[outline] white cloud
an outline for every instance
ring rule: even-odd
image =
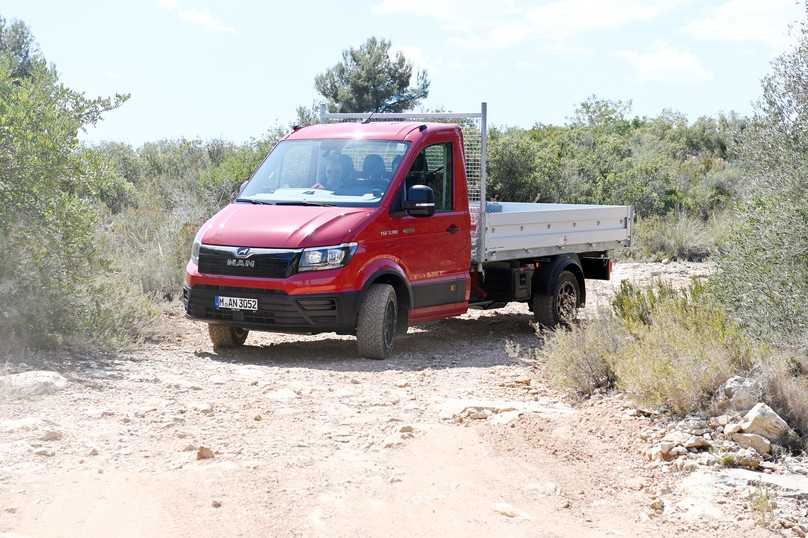
[[[630,50],[617,51],[614,55],[626,61],[634,71],[637,78],[643,81],[662,82],[689,84],[707,81],[713,78],[712,74],[695,55],[688,51],[675,48],[663,43],[657,43],[654,48],[646,51]]]
[[[159,0],[159,5],[164,9],[175,14],[181,20],[192,24],[210,32],[219,33],[229,33],[233,34],[237,33],[236,29],[226,23],[221,19],[206,9],[190,8],[183,8],[179,6],[177,0]]]
[[[748,41],[764,43],[774,48],[782,48],[788,41],[788,26],[796,20],[801,14],[800,2],[793,0],[726,0],[705,11],[703,15],[685,26],[685,31],[693,37],[704,39],[738,42]]]
[[[522,2],[507,0],[494,4],[485,0],[382,0],[374,8],[378,14],[407,15],[433,18],[439,22],[453,44],[466,48],[507,48],[532,39],[557,42],[591,31],[618,28],[636,22],[649,20],[661,16],[689,0],[552,0],[540,2]]]

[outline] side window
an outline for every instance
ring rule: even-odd
[[[417,157],[408,173],[406,180],[406,188],[416,185],[426,185],[433,189],[435,196],[435,211],[453,211],[453,186],[452,147],[451,142],[427,146]]]

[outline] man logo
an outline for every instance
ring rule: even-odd
[[[227,260],[227,267],[234,267],[255,268],[255,260],[239,259],[231,259],[233,258]]]
[[[251,249],[248,247],[238,247],[235,251],[235,258],[228,259],[226,263],[228,267],[232,267],[255,268],[255,260],[245,259],[251,257]]]

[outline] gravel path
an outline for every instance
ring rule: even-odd
[[[166,312],[165,323],[173,336],[125,356],[102,358],[49,355],[12,368],[56,370],[69,380],[67,387],[52,394],[0,401],[0,536],[159,536],[618,536],[699,534],[765,536],[748,518],[728,517],[692,522],[648,515],[651,499],[665,492],[669,478],[644,463],[636,434],[650,419],[625,413],[629,406],[618,396],[599,397],[582,406],[570,407],[515,356],[538,345],[526,306],[512,305],[503,310],[479,312],[417,328],[397,341],[394,358],[384,361],[357,360],[354,339],[330,334],[315,336],[251,334],[244,349],[214,354],[203,325],[184,320],[178,307]],[[616,277],[644,281],[661,275],[681,282],[711,269],[705,264],[621,264]],[[605,304],[615,281],[593,285],[587,316]]]

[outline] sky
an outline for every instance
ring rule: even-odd
[[[289,125],[299,104],[310,106],[318,97],[313,84],[314,76],[337,62],[343,49],[359,46],[369,36],[385,37],[420,69],[426,69],[433,84],[425,107],[460,112],[479,111],[480,101],[488,102],[489,122],[503,127],[564,122],[588,95],[631,102],[634,115],[655,115],[667,108],[685,113],[690,119],[729,111],[750,114],[771,61],[794,40],[789,29],[805,12],[797,0],[412,0],[313,1],[181,0],[77,0],[71,1],[3,0],[0,15],[28,23],[46,57],[57,68],[66,84],[91,96],[131,93],[131,99],[81,136],[86,141],[116,140],[138,145],[146,141],[167,138],[218,138],[238,142],[261,136],[276,124]]]

